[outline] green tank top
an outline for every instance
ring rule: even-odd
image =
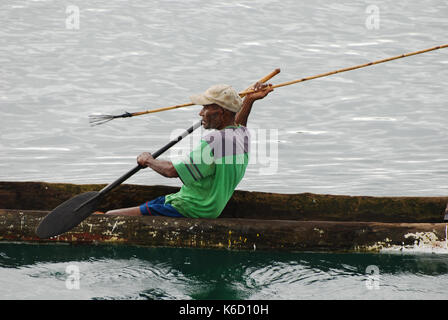
[[[250,138],[248,128],[241,126],[231,126],[212,132],[201,139],[201,143],[183,160],[173,164],[183,184],[179,192],[165,196],[165,203],[170,204],[184,216],[194,218],[218,218],[237,186],[244,176],[249,160]]]

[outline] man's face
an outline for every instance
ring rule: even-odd
[[[209,105],[204,105],[202,109],[199,114],[202,118],[202,124],[205,130],[206,129],[215,129],[219,127],[221,125],[222,121],[223,109],[219,106],[215,104],[211,104]]]

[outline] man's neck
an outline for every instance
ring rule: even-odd
[[[225,121],[223,121],[223,122],[217,129],[217,130],[221,130],[229,126],[237,126],[235,120],[234,116],[233,118],[229,119]]]

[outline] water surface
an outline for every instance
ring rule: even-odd
[[[198,106],[128,119],[119,119],[97,127],[89,127],[88,114],[111,114],[139,111],[188,102],[189,95],[202,92],[215,83],[227,83],[240,90],[278,67],[283,71],[272,82],[279,83],[448,43],[448,3],[444,1],[271,1],[118,1],[9,0],[0,2],[0,180],[84,183],[109,183],[134,167],[137,155],[144,151],[155,152],[175,134],[198,120]],[[446,196],[448,188],[448,149],[447,118],[448,48],[383,64],[278,89],[253,107],[248,126],[254,130],[255,151],[260,152],[267,141],[267,156],[252,163],[238,189],[290,193],[304,192],[380,196]],[[305,253],[301,254],[216,252],[212,250],[158,249],[76,246],[36,246],[0,243],[0,299],[447,299],[447,267],[445,255],[390,255]],[[180,185],[180,181],[166,179],[146,169],[132,177],[126,183]],[[161,157],[174,160],[191,150],[201,137],[199,133],[183,142]],[[80,290],[68,290],[65,285],[68,265],[78,266],[81,275]],[[366,267],[376,265],[379,271],[379,289],[367,289],[366,284]],[[79,29],[67,29],[70,5],[79,8]],[[380,17],[378,28],[366,26],[372,4]]]
[[[176,130],[186,129],[198,119],[199,106],[128,119],[120,119],[101,126],[89,127],[89,114],[119,114],[188,102],[191,94],[200,93],[215,83],[229,83],[239,91],[279,66],[283,71],[271,82],[278,83],[447,43],[448,5],[445,1],[398,2],[394,1],[303,1],[131,1],[32,1],[2,1],[0,8],[0,180],[88,183],[109,183],[133,167],[137,155],[144,151],[153,152],[165,144]],[[249,128],[267,130],[267,157],[251,165],[238,189],[291,193],[306,192],[338,194],[444,196],[448,187],[447,108],[448,57],[446,49],[282,88],[256,104],[249,121]],[[128,183],[180,185],[180,181],[167,179],[149,171],[133,176]],[[188,139],[162,157],[174,159],[191,149],[198,139]],[[71,13],[66,9],[73,5],[79,9],[79,29],[66,29]],[[378,29],[368,29],[370,5],[376,6],[379,16]],[[256,151],[261,152],[263,136],[254,136]]]
[[[370,254],[288,253],[274,252],[237,252],[193,249],[151,248],[116,246],[83,246],[10,244],[0,243],[0,299],[152,299],[161,300],[184,299],[255,299],[259,300],[346,299],[447,299],[448,261],[444,255]],[[66,284],[72,274],[68,266],[75,266],[79,271],[79,289],[68,289]],[[370,266],[375,266],[378,271],[374,276],[365,271]]]

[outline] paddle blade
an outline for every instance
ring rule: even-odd
[[[36,233],[39,238],[44,239],[59,235],[68,231],[75,227],[92,214],[96,208],[101,199],[99,192],[93,191],[78,195],[66,201],[57,207],[46,216],[40,223],[36,230]]]

